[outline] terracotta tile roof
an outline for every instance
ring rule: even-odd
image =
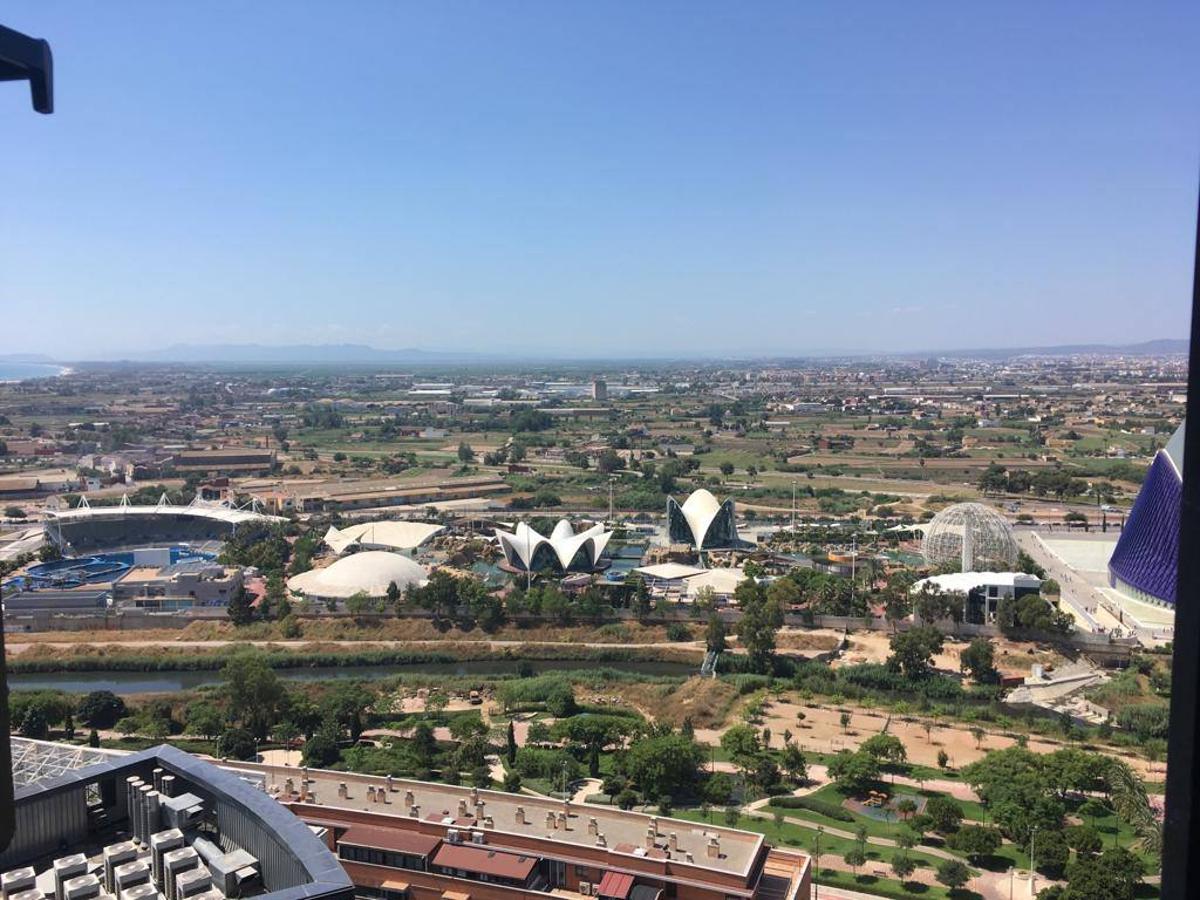
[[[532,874],[538,863],[538,857],[521,855],[496,850],[486,846],[443,844],[431,861],[434,866],[462,870],[470,873],[486,875],[524,882]]]

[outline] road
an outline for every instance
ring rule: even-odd
[[[1099,633],[1107,632],[1111,627],[1102,623],[1111,617],[1100,609],[1101,592],[1080,574],[1074,572],[1044,545],[1035,531],[1022,529],[1016,532],[1018,543],[1034,560],[1046,570],[1047,576],[1058,582],[1061,592],[1061,600],[1072,614],[1080,628]]]

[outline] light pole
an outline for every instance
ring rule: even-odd
[[[825,827],[818,825],[817,830],[817,835],[815,841],[814,853],[815,859],[815,870],[813,884],[813,896],[814,900],[819,900],[819,885],[818,880],[820,876],[820,870],[819,866],[820,860],[820,844],[821,838]]]
[[[1036,866],[1035,849],[1036,833],[1039,826],[1033,825],[1031,831],[1031,846],[1030,855],[1031,859],[1030,882],[1030,894],[1031,898],[1036,897]]]

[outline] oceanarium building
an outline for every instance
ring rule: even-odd
[[[1155,456],[1109,562],[1109,580],[1113,587],[1137,599],[1173,607],[1176,600],[1176,583],[1185,427],[1183,422],[1164,448]]]
[[[721,503],[707,489],[700,489],[693,492],[682,505],[672,497],[668,499],[667,510],[669,537],[672,542],[689,544],[700,550],[737,547],[742,545],[736,526],[733,501],[728,499]]]

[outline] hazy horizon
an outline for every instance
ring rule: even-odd
[[[751,8],[712,3],[595,6],[216,3],[193,7],[133,2],[112,8],[27,0],[5,6],[3,24],[50,41],[55,52],[56,114],[35,116],[22,89],[0,91],[7,157],[6,207],[14,224],[0,243],[0,300],[10,312],[0,353],[44,353],[61,360],[110,359],[177,344],[337,344],[538,358],[761,357],[1132,343],[1187,337],[1197,188],[1200,8],[1192,4],[1026,7],[762,4]]]

